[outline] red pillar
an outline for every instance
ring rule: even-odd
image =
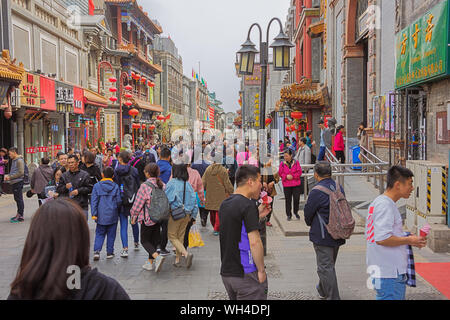
[[[119,45],[123,44],[122,43],[122,26],[121,11],[121,7],[119,6],[117,6],[117,21],[118,39]]]
[[[312,63],[311,54],[312,56],[311,47],[311,39],[307,31],[311,23],[311,18],[306,18],[306,21],[303,29],[304,43],[304,73],[305,77],[309,78],[310,80],[312,77]],[[312,0],[305,0],[305,7],[307,8],[311,8],[312,6]]]

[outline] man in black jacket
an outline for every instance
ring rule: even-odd
[[[345,240],[341,239],[336,240],[331,237],[327,230],[325,225],[329,223],[330,200],[328,195],[321,191],[314,189],[310,192],[304,211],[306,224],[311,227],[309,235],[310,239],[313,243],[317,259],[317,270],[320,281],[316,288],[321,299],[334,300],[340,300],[335,268],[338,251],[340,246],[345,244]],[[330,164],[322,161],[316,164],[314,168],[314,176],[319,185],[323,186],[332,190],[336,190],[336,184],[332,179],[332,170]],[[342,186],[340,190],[344,193]]]
[[[85,211],[86,219],[88,219],[88,195],[92,193],[93,185],[91,184],[90,177],[88,173],[79,169],[78,165],[80,161],[76,155],[71,155],[68,159],[69,171],[65,172],[62,176],[59,184],[56,191],[60,196],[65,197],[69,197],[79,204],[81,208]]]

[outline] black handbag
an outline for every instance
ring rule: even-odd
[[[186,211],[184,206],[185,204],[185,196],[186,186],[186,182],[184,182],[183,202],[183,204],[182,206],[171,211],[171,215],[173,219],[174,220],[176,221],[182,219],[186,217],[188,213]]]

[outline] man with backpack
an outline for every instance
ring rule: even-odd
[[[122,204],[119,215],[120,221],[120,230],[123,249],[120,256],[124,258],[128,257],[128,218],[140,186],[139,175],[138,170],[130,165],[129,164],[131,159],[130,154],[126,151],[122,151],[119,155],[118,159],[119,163],[115,170],[114,177],[115,182],[118,184],[122,199]],[[135,250],[139,250],[139,228],[137,224],[132,226]]]
[[[9,175],[5,175],[4,181],[9,182],[12,188],[14,196],[14,199],[17,205],[17,215],[9,220],[12,223],[24,222],[24,212],[23,189],[24,184],[29,184],[29,177],[28,168],[22,156],[18,154],[18,149],[15,147],[10,148],[8,153],[11,160],[11,167]]]
[[[352,216],[351,209],[346,200],[343,188],[332,180],[332,172],[331,165],[327,162],[321,161],[316,164],[314,168],[314,176],[318,183],[312,190],[305,206],[304,212],[306,224],[311,227],[309,235],[310,239],[313,243],[316,254],[317,262],[317,271],[319,278],[319,283],[316,288],[321,299],[334,300],[340,300],[337,280],[335,268],[339,247],[345,244],[345,239],[349,238],[353,231],[355,222]]]

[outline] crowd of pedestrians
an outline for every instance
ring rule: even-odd
[[[44,266],[39,278],[24,266],[13,282],[10,299],[45,298],[129,298],[116,281],[89,267],[89,233],[87,227],[89,212],[96,224],[93,261],[99,261],[106,239],[106,260],[115,257],[115,240],[119,223],[122,249],[119,256],[128,258],[128,231],[131,224],[135,250],[145,249],[149,256],[142,265],[143,270],[160,272],[168,255],[172,254],[167,247],[169,241],[173,245],[175,257],[173,266],[191,268],[194,256],[189,247],[190,228],[199,221],[204,228],[208,222],[208,215],[215,236],[219,236],[222,280],[230,299],[267,299],[268,283],[264,263],[264,250],[260,233],[264,225],[271,227],[272,201],[277,194],[276,185],[281,183],[285,201],[286,217],[289,222],[293,216],[300,221],[300,195],[304,192],[303,165],[314,164],[315,187],[310,190],[304,210],[304,220],[310,228],[309,236],[316,254],[319,282],[316,287],[320,299],[340,300],[335,264],[340,250],[353,231],[354,221],[345,198],[345,189],[333,180],[330,162],[323,161],[326,148],[330,147],[331,131],[320,121],[321,131],[319,154],[316,161],[311,149],[315,146],[310,131],[298,141],[286,138],[282,143],[281,161],[275,171],[272,157],[260,163],[258,148],[236,142],[230,147],[213,140],[203,142],[201,146],[188,146],[181,139],[172,144],[147,146],[132,153],[109,148],[104,156],[97,147],[80,153],[72,149],[67,154],[58,153],[54,163],[44,157],[31,178],[31,194],[37,194],[40,206],[32,222],[22,257],[22,266],[35,261],[40,249],[39,242],[47,240],[51,243],[58,236],[64,244],[76,233],[78,241],[69,252],[60,253],[64,258],[59,264],[70,263],[83,268],[83,282],[95,279],[111,289],[111,293],[90,291],[89,286],[81,292],[71,293],[62,286],[62,278],[56,280],[57,291],[37,291],[33,289],[50,282],[49,268]],[[404,299],[404,291],[407,280],[407,246],[424,247],[427,238],[405,235],[401,228],[401,218],[394,203],[401,198],[408,198],[412,190],[412,173],[405,168],[393,167],[388,173],[388,187],[386,193],[375,200],[370,207],[367,225],[367,265],[384,265],[374,281],[378,299]],[[0,150],[0,169],[10,161],[10,173],[1,178],[10,181],[19,212],[10,222],[23,222],[23,208],[22,188],[27,175],[26,164],[15,148],[10,148],[7,160],[4,150]],[[337,131],[333,148],[339,160],[345,162],[343,150],[345,129],[342,125]],[[43,239],[36,240],[34,232],[42,232],[49,219],[57,220]],[[58,229],[58,225],[71,222],[77,225]],[[365,134],[360,127],[362,141]]]

